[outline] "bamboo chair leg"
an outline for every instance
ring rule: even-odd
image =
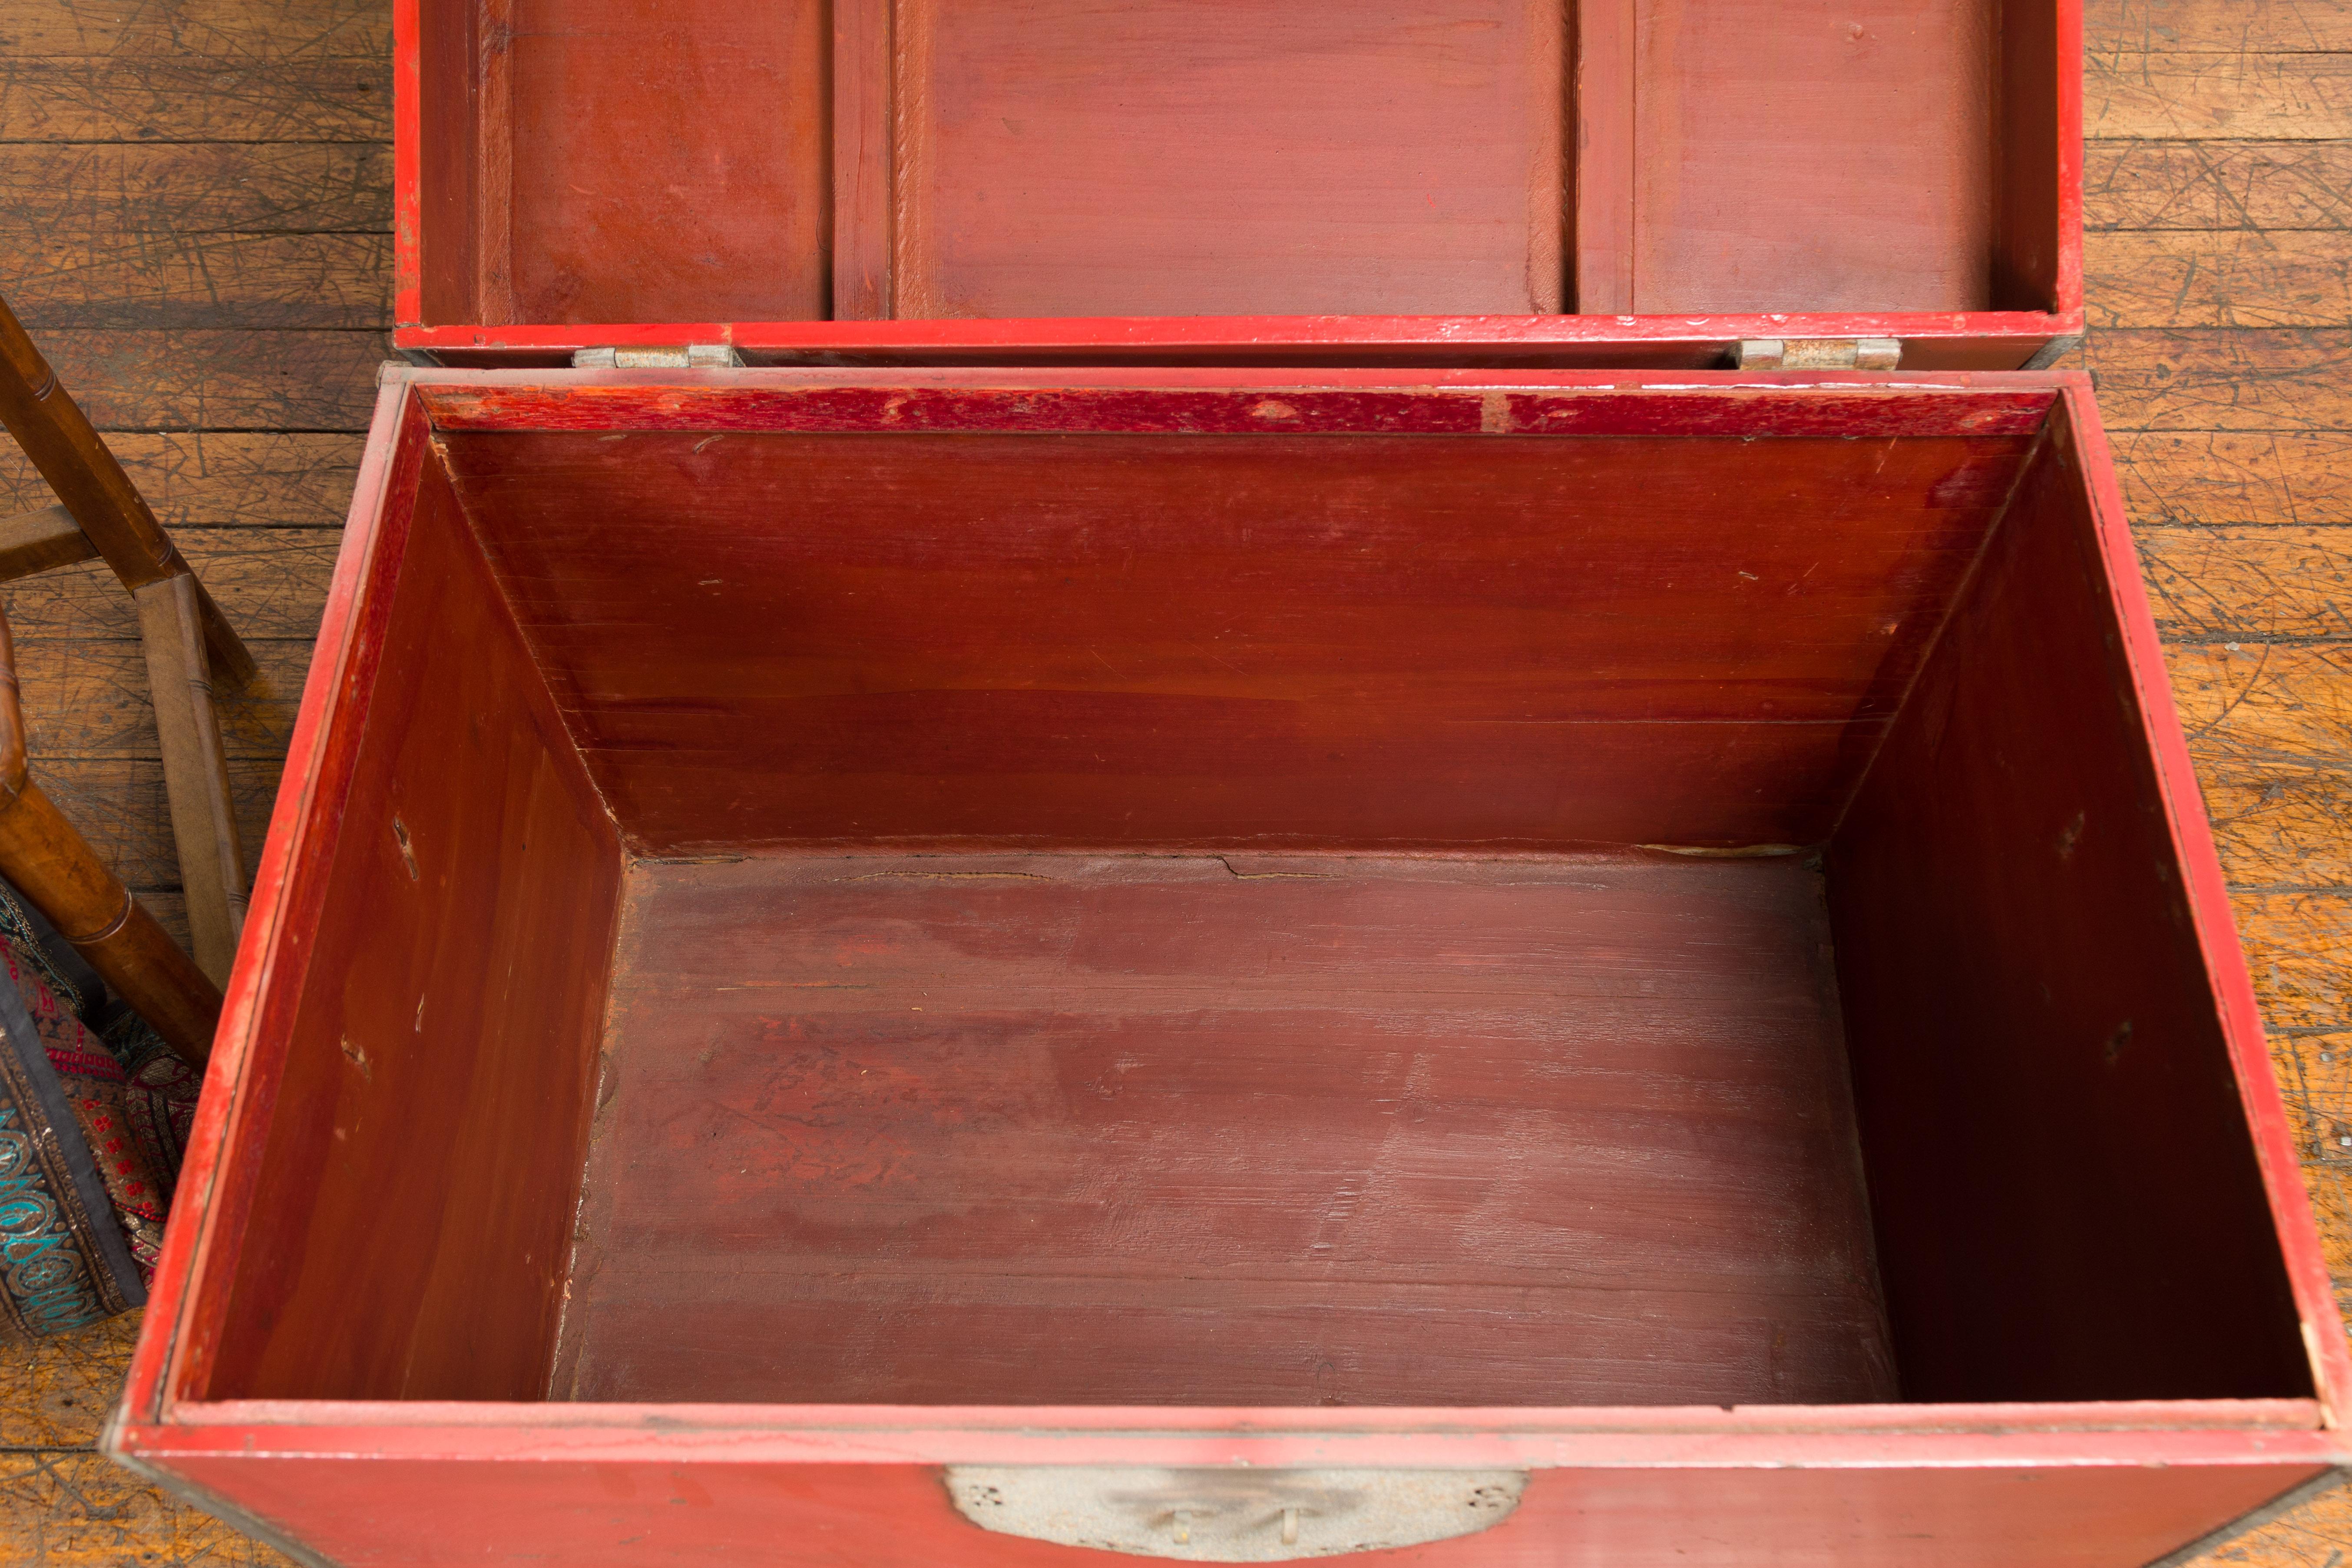
[[[5,874],[84,956],[98,973],[185,1060],[199,1066],[207,1058],[222,1005],[221,992],[107,868],[87,842],[29,778],[11,641],[5,618],[0,616],[0,874]]]
[[[242,858],[213,691],[197,583],[184,572],[134,591],[163,754],[167,797],[197,964],[217,985],[226,985],[244,922],[247,904]]]

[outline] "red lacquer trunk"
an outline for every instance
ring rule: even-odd
[[[2003,370],[2035,363],[2082,331],[2080,0],[397,0],[397,345],[430,363],[564,365],[581,349],[723,344],[751,363],[1720,365],[1740,342],[1896,342],[1904,368]]]
[[[654,374],[436,370],[388,374],[148,1321],[110,1451],[246,1524],[333,1563],[1057,1564],[1140,1556],[1262,1562],[1366,1547],[1429,1565],[1850,1563],[2137,1568],[2336,1476],[2348,1362],[2090,396],[2082,378],[2044,373],[1899,378],[1444,371],[749,369]]]

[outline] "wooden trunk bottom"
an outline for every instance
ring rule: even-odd
[[[1798,858],[1723,861],[1663,855],[795,854],[717,863],[637,862],[628,872],[578,1254],[551,1394],[576,1400],[952,1404],[1592,1405],[1885,1401],[1897,1397],[1863,1187],[1820,870]]]

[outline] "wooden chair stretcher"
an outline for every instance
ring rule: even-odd
[[[77,562],[102,557],[136,602],[163,755],[166,791],[197,965],[215,986],[225,984],[246,915],[244,868],[214,700],[215,679],[239,687],[255,673],[251,657],[130,479],[4,301],[0,300],[0,421],[17,440],[62,504],[0,519],[0,582]]]

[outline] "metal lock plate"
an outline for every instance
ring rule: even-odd
[[[1515,1510],[1526,1483],[1526,1472],[1366,1469],[1271,1470],[1053,1467],[950,1467],[945,1479],[954,1505],[971,1521],[992,1531],[1063,1544],[1181,1561],[1263,1563],[1402,1547],[1475,1533],[1500,1522]]]

